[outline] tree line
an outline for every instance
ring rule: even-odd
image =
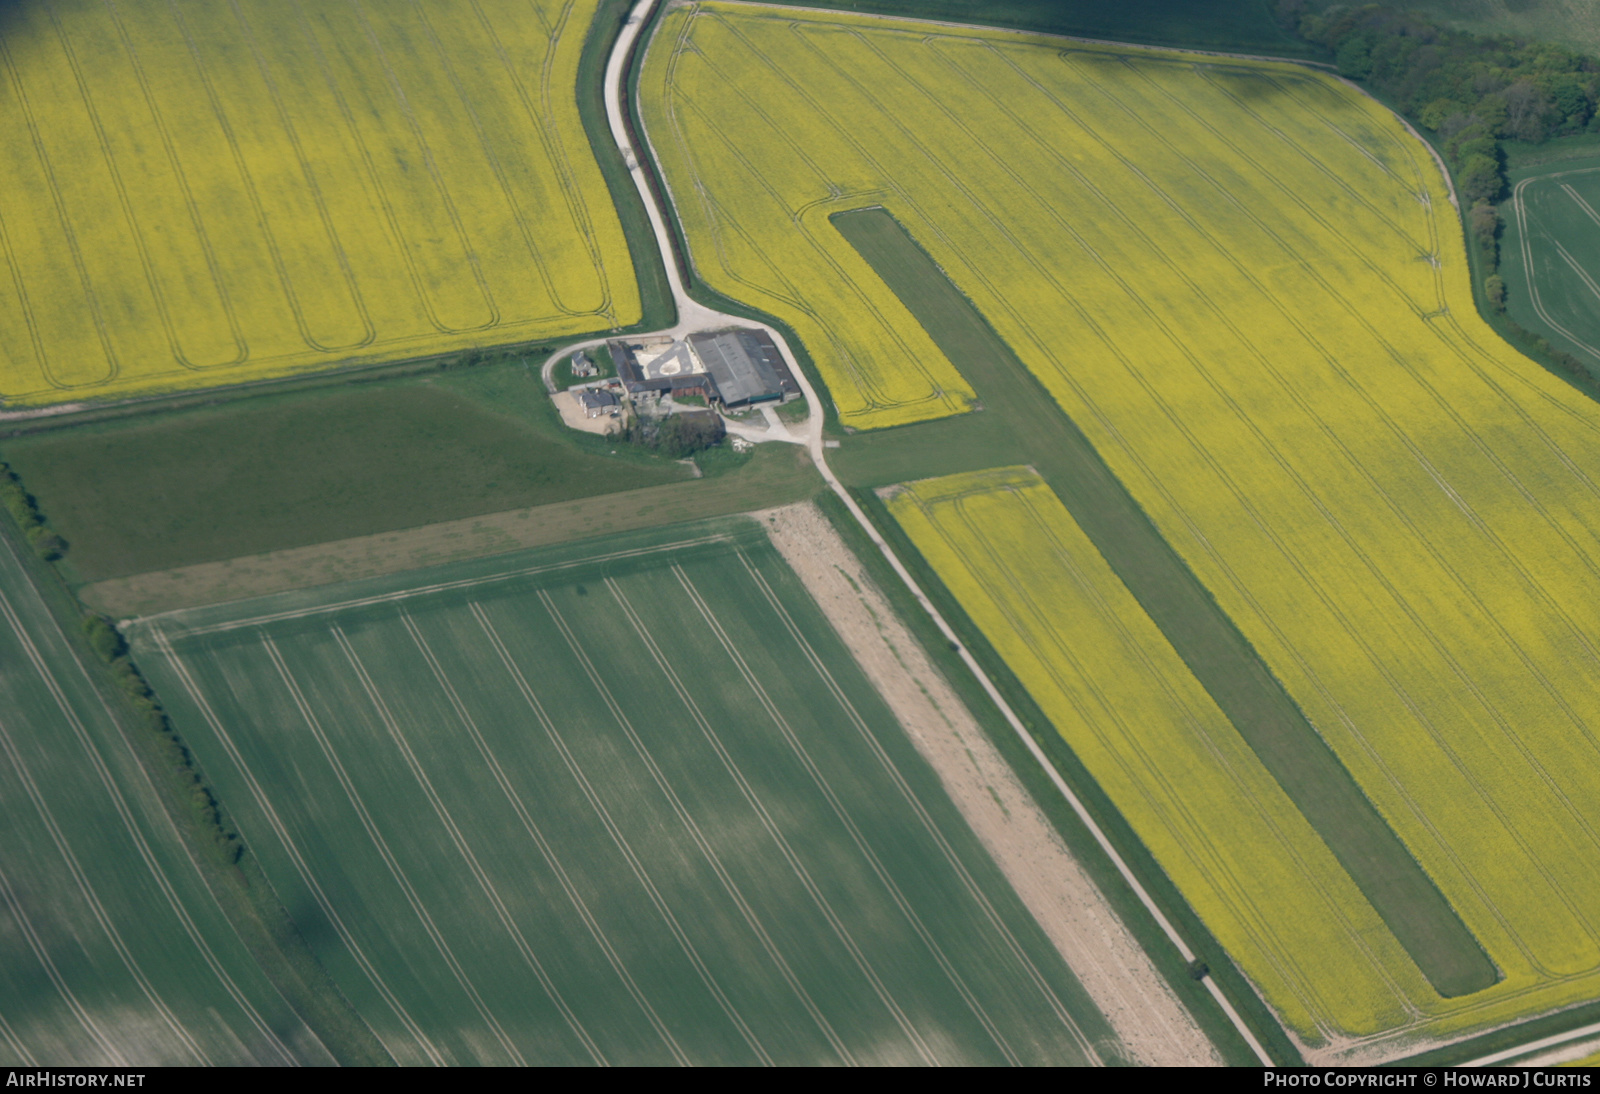
[[[83,617],[82,628],[91,648],[109,666],[113,679],[128,698],[144,729],[155,738],[175,783],[174,788],[185,803],[200,831],[206,834],[214,851],[223,864],[234,865],[244,852],[241,837],[225,821],[216,798],[203,780],[190,753],[154,692],[133,660],[122,636],[109,619],[91,612]]]
[[[36,499],[26,490],[21,481],[9,465],[0,461],[0,502],[17,523],[29,544],[38,556],[47,561],[56,561],[64,556],[68,547],[67,541],[52,529],[40,510]]]
[[[201,777],[192,756],[132,658],[120,633],[110,621],[95,613],[84,616],[81,627],[90,647],[108,666],[113,680],[127,696],[141,724],[158,742],[163,758],[176,781],[175,786],[199,828],[208,837],[221,862],[235,864],[244,850],[239,835],[226,824],[216,799]],[[36,501],[9,465],[0,461],[0,503],[11,516],[36,554],[49,563],[63,558],[68,543],[49,526]]]

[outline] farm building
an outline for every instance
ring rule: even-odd
[[[628,393],[657,392],[678,395],[696,395],[710,400],[719,397],[715,385],[703,366],[690,354],[687,342],[627,343],[619,340],[609,343],[619,378]]]
[[[732,330],[721,332],[691,335],[687,345],[715,382],[719,397],[725,406],[734,407],[781,399],[790,394],[799,394],[799,388],[771,337],[761,330]]]
[[[760,330],[731,330],[690,335],[686,340],[631,344],[620,341],[610,343],[621,381],[630,393],[654,391],[683,395],[697,395],[735,407],[776,400],[801,392],[772,338]]]

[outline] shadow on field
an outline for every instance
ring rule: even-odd
[[[303,940],[313,953],[322,953],[327,946],[338,947],[342,942],[323,910],[311,899],[297,901],[292,907],[286,906],[287,914]]]
[[[7,39],[22,21],[29,8],[42,8],[46,0],[0,0],[0,41]]]
[[[1240,52],[1258,52],[1297,57],[1318,56],[1317,48],[1298,38],[1278,24],[1265,0],[1241,3],[1236,0],[1126,0],[1112,5],[1100,0],[790,0],[807,6],[984,25],[1154,45],[1181,46]]]

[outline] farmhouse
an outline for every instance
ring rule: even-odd
[[[619,403],[615,395],[606,390],[585,390],[577,393],[578,404],[583,408],[588,419],[607,415],[615,416],[618,412]]]

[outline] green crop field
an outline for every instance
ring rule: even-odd
[[[754,521],[740,520],[602,540],[393,578],[147,618],[130,625],[132,643],[286,905],[336,983],[401,1063],[1117,1062],[1114,1037],[968,829],[896,722]]]
[[[705,2],[665,12],[640,77],[642,114],[704,283],[772,311],[805,339],[845,424],[840,473],[869,484],[1030,463],[1276,781],[1376,905],[1400,875],[1345,841],[1362,796],[1413,859],[1444,900],[1471,938],[1403,918],[1411,896],[1386,909],[1393,936],[1305,904],[1292,912],[1369,944],[1307,949],[1284,937],[1232,951],[1293,1031],[1331,1058],[1477,1031],[1594,998],[1600,987],[1600,741],[1600,569],[1600,414],[1591,402],[1513,351],[1476,314],[1462,232],[1446,181],[1426,148],[1381,104],[1316,70],[832,13]],[[882,207],[983,319],[964,331],[934,288],[901,270],[852,218]],[[1287,718],[1305,719],[1361,791],[1345,808],[1290,741]],[[1191,880],[1183,891],[1221,937],[1251,913],[1244,901]],[[1168,804],[1192,805],[1181,782],[1167,782]],[[1136,526],[1146,521],[1166,544],[1167,561]]]
[[[332,1063],[329,1053],[278,993],[225,917],[104,701],[13,553],[10,535],[0,535],[0,1065],[255,1064]]]
[[[7,4],[0,44],[0,106],[9,122],[0,138],[0,314],[0,401],[34,405],[238,383],[361,361],[381,361],[621,327],[639,320],[640,300],[626,241],[580,119],[574,87],[596,0],[435,0],[427,4],[313,4],[259,0],[220,5],[187,0]]]
[[[1507,208],[1501,268],[1508,285],[1507,308],[1521,324],[1545,336],[1554,346],[1576,355],[1592,368],[1600,366],[1600,166],[1592,162],[1561,162],[1527,172],[1515,182]]]

